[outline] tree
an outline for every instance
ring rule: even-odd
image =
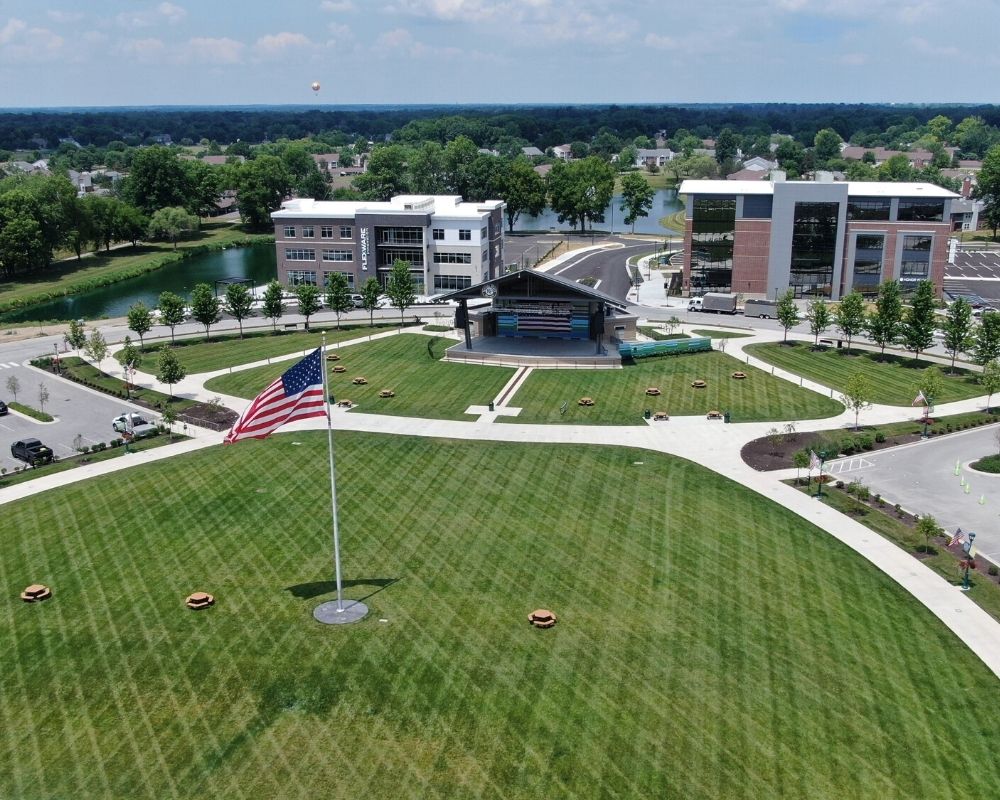
[[[38,386],[38,390],[39,410],[44,412],[44,406],[50,397],[48,388],[44,382],[40,382]]]
[[[326,290],[326,305],[336,313],[337,325],[339,330],[341,314],[350,311],[354,306],[347,277],[344,273],[334,272],[329,275]]]
[[[870,338],[880,346],[880,358],[884,359],[885,346],[895,343],[901,332],[903,309],[898,280],[888,280],[881,284],[876,302],[875,310],[867,317],[865,327]]]
[[[284,292],[280,283],[276,280],[272,280],[266,285],[262,300],[262,315],[266,318],[272,320],[272,326],[273,332],[276,332],[276,322],[282,316],[284,309]]]
[[[910,307],[904,317],[902,328],[902,338],[905,348],[913,351],[917,360],[921,353],[933,344],[933,335],[935,328],[934,285],[931,280],[923,280],[918,285]]]
[[[182,207],[168,207],[157,210],[152,216],[149,223],[148,234],[150,238],[164,238],[172,242],[175,250],[177,246],[177,240],[181,235],[198,229],[200,222],[197,216],[190,214]]]
[[[219,321],[220,317],[221,305],[219,300],[214,294],[211,286],[205,282],[194,285],[191,296],[191,303],[192,315],[195,320],[204,326],[206,334],[206,339],[210,339],[210,327]]]
[[[221,196],[222,183],[221,179],[223,172],[220,168],[199,160],[183,162],[191,192],[186,199],[184,206],[189,212],[199,217],[205,217],[210,215],[215,211],[217,202]]]
[[[737,157],[739,150],[740,138],[731,128],[724,128],[716,138],[715,147],[715,156],[716,160],[720,165],[734,161]]]
[[[821,334],[827,330],[831,323],[831,316],[828,305],[824,299],[818,299],[809,303],[806,315],[806,318],[809,323],[810,331],[814,336],[814,346],[818,348],[818,339]]]
[[[973,320],[971,306],[967,300],[960,297],[952,303],[948,309],[943,327],[944,337],[943,343],[946,350],[951,356],[950,374],[954,374],[954,366],[958,354],[966,352],[972,345],[974,341],[973,332]]]
[[[926,403],[927,414],[939,398],[944,386],[944,378],[939,368],[935,367],[929,367],[922,371],[916,385],[917,392],[922,393]]]
[[[505,213],[510,231],[513,231],[515,223],[522,213],[536,216],[542,213],[546,206],[546,192],[545,181],[534,169],[529,161],[522,156],[512,161],[502,179],[500,197],[506,202]]]
[[[80,349],[86,344],[87,338],[83,323],[78,320],[71,320],[69,324],[69,331],[65,334],[64,339],[67,344],[79,353]]]
[[[858,431],[858,420],[860,412],[871,407],[873,395],[873,387],[864,372],[856,372],[849,376],[846,382],[844,391],[840,399],[847,408],[855,413],[855,422],[854,429]]]
[[[787,342],[787,335],[789,330],[799,322],[799,312],[794,297],[794,292],[790,289],[783,294],[777,304],[777,318],[784,331],[784,337],[783,342]]]
[[[1000,361],[994,360],[984,365],[983,370],[980,374],[978,380],[983,387],[988,393],[986,408],[989,412],[991,398],[993,394],[1000,390]]]
[[[986,311],[981,316],[979,325],[974,330],[975,341],[972,352],[974,362],[982,366],[1000,358],[1000,312]]]
[[[162,408],[161,415],[162,422],[166,425],[168,430],[172,441],[173,435],[172,425],[177,421],[177,415],[173,408],[167,406]]]
[[[830,128],[826,128],[816,133],[814,140],[814,155],[817,166],[827,166],[830,160],[841,158],[841,145],[843,141],[842,137],[834,130]]]
[[[129,396],[132,387],[131,380],[131,369],[137,369],[141,363],[142,357],[142,351],[136,347],[129,336],[126,336],[122,348],[119,352],[119,359],[123,367],[125,378],[126,391]]]
[[[398,145],[383,145],[373,149],[365,173],[355,178],[353,184],[366,200],[385,201],[398,194],[404,194],[408,191],[407,168],[408,149]]]
[[[396,259],[391,270],[386,287],[386,293],[392,304],[399,308],[401,317],[400,325],[403,325],[403,315],[406,308],[413,304],[416,298],[413,279],[410,273],[410,261]]]
[[[184,321],[185,302],[183,298],[172,292],[166,291],[159,294],[158,303],[160,314],[160,321],[169,327],[171,332],[171,341],[173,342],[175,338],[175,327]]]
[[[860,293],[855,291],[842,298],[838,306],[834,316],[835,325],[843,336],[847,338],[847,353],[849,354],[852,341],[854,337],[862,333],[865,329],[866,319],[864,301]]]
[[[373,313],[378,307],[381,288],[377,279],[371,276],[361,287],[362,303],[363,308],[369,311],[370,317],[370,326],[373,326]]]
[[[128,328],[137,334],[140,339],[140,347],[144,346],[144,335],[150,331],[152,327],[152,316],[150,311],[141,300],[130,307],[127,313],[127,322]]]
[[[931,539],[942,534],[942,529],[934,517],[928,514],[918,518],[916,525],[916,532],[925,538],[925,543],[923,547],[923,552],[928,553],[933,552],[930,543]]]
[[[797,469],[796,480],[797,485],[800,481],[800,474],[802,469],[808,469],[810,464],[810,455],[804,450],[800,450],[793,454],[793,465]]]
[[[137,150],[133,154],[129,175],[124,184],[122,192],[126,200],[149,215],[158,210],[167,207],[185,206],[189,202],[193,192],[188,172],[173,150],[161,146],[154,146]]]
[[[148,230],[150,223],[149,218],[138,209],[126,203],[116,201],[111,205],[112,216],[111,221],[113,234],[116,239],[124,241],[130,241],[133,247],[137,246],[138,240],[144,236]]]
[[[598,157],[593,156],[579,161],[568,162],[558,161],[548,175],[547,181],[552,209],[557,213],[560,222],[569,221],[573,227],[579,225],[581,233],[585,230],[587,220],[603,221],[604,212],[613,195],[615,175],[613,168]]]
[[[305,317],[305,329],[309,331],[309,321],[311,316],[321,309],[322,305],[321,296],[317,286],[310,284],[299,284],[292,289],[298,301],[299,313]]]
[[[976,176],[977,183],[973,193],[974,198],[984,202],[984,215],[993,230],[993,239],[997,238],[998,228],[1000,228],[1000,144],[991,147],[984,158],[982,167]]]
[[[624,175],[621,180],[622,198],[619,209],[625,213],[624,223],[631,226],[633,234],[636,220],[642,217],[646,217],[652,207],[655,192],[652,187],[639,172],[631,172]]]
[[[223,307],[225,312],[238,321],[240,339],[243,339],[243,320],[251,316],[254,298],[250,289],[244,283],[232,283],[227,286]]]
[[[99,370],[102,361],[107,356],[108,348],[106,341],[99,330],[93,330],[84,347],[84,353],[88,358],[96,363]]]
[[[242,221],[252,228],[265,228],[271,225],[270,212],[277,210],[292,189],[293,177],[279,157],[269,155],[262,155],[241,165],[238,171],[236,181],[237,201]]]
[[[161,347],[158,359],[156,376],[158,381],[169,386],[168,396],[172,399],[172,387],[186,377],[186,370],[177,358],[172,349],[165,344]]]
[[[13,375],[9,375],[6,382],[6,387],[13,397],[15,403],[17,400],[17,394],[20,389],[20,384],[18,378]]]

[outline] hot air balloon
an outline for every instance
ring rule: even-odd
[[[315,81],[311,83],[311,87],[314,92],[318,92],[320,90],[321,86],[319,82]]]

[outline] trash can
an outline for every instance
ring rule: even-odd
[[[726,424],[730,423],[730,411],[726,410],[723,415],[723,420]]]
[[[490,401],[488,405],[488,410],[491,412],[495,410],[494,405],[494,401]]]
[[[651,412],[649,409],[645,409],[644,412],[644,418],[646,419],[650,419],[651,417]]]
[[[336,402],[335,397],[333,394],[329,395],[329,403],[333,406]]]

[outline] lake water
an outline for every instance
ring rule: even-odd
[[[188,299],[195,284],[205,282],[214,285],[214,281],[227,278],[251,278],[258,286],[276,277],[276,258],[274,244],[266,244],[217,251],[184,259],[155,271],[131,279],[4,314],[0,321],[14,322],[48,320],[89,319],[124,316],[130,306],[140,300],[150,307],[157,305],[159,294],[164,291],[171,291]]]
[[[684,209],[684,204],[678,200],[676,189],[660,189],[655,192],[652,207],[647,217],[636,220],[635,233],[665,234],[671,232],[659,225],[658,219]],[[522,214],[514,227],[514,231],[546,231],[552,228],[559,230],[570,230],[569,223],[559,223],[557,214],[548,207],[542,214],[536,217]],[[605,211],[605,223],[596,223],[595,228],[599,230],[610,230],[613,220],[615,230],[620,233],[630,231],[630,227],[623,224],[624,214],[620,211],[621,197],[616,194]]]

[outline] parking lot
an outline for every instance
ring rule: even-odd
[[[21,439],[36,438],[52,449],[56,456],[61,458],[74,454],[78,436],[80,445],[93,445],[100,441],[107,442],[116,437],[111,420],[127,408],[140,411],[148,420],[151,416],[143,410],[40,371],[11,362],[1,362],[0,367],[0,399],[9,402],[14,399],[7,387],[8,378],[15,375],[21,387],[17,395],[19,401],[34,408],[39,408],[39,385],[43,384],[50,394],[44,410],[56,418],[56,422],[42,423],[15,412],[0,417],[0,467],[10,470],[22,464],[11,456],[10,444]]]
[[[958,250],[953,264],[947,264],[945,269],[944,288],[946,293],[954,299],[960,296],[989,308],[1000,309],[1000,249],[975,249],[967,248]]]
[[[533,235],[507,234],[504,241],[504,258],[505,264],[532,265],[554,246],[563,241],[563,236],[554,233],[550,234]]]

